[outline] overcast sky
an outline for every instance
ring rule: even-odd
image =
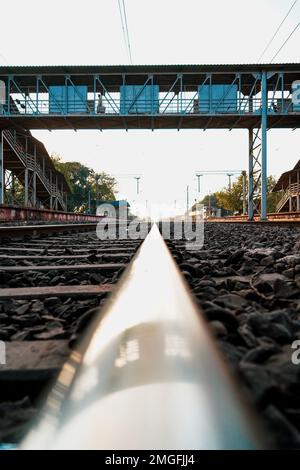
[[[118,177],[119,197],[125,197],[132,201],[174,204],[184,204],[186,196],[186,186],[190,185],[190,201],[198,197],[195,171],[248,169],[248,138],[246,130],[220,131],[187,130],[181,131],[115,131],[94,131],[34,131],[34,135],[44,142],[49,152],[57,152],[66,160],[76,160],[97,170],[119,175],[136,173],[142,174],[140,196],[136,195],[136,184],[134,178]],[[256,63],[265,46],[293,2],[292,0],[252,0],[248,2],[237,0],[183,0],[126,0],[130,40],[134,64],[189,64]],[[35,0],[16,0],[12,2],[1,2],[0,64],[24,65],[93,64],[127,64],[128,58],[124,44],[117,0],[87,0],[80,2],[57,0],[46,2]],[[268,133],[268,173],[277,176],[294,165],[300,157],[300,130],[273,130]],[[268,63],[300,19],[300,0],[294,9],[263,60]],[[279,62],[300,62],[299,29],[275,60]],[[203,178],[201,196],[224,186],[229,178],[225,176],[208,176]]]

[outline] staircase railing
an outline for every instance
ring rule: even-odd
[[[59,200],[58,201],[63,209],[66,209],[66,205],[64,201],[63,196],[56,186],[50,182],[49,178],[45,175],[40,164],[36,162],[35,157],[25,152],[24,147],[20,143],[17,138],[17,134],[13,131],[9,130],[4,130],[3,134],[6,140],[20,160],[25,167],[32,171],[35,171],[38,177],[48,192],[50,196],[55,197]]]
[[[276,208],[276,212],[279,212],[281,209],[285,204],[289,198],[290,196],[290,192],[288,188],[284,193],[282,197],[278,203],[277,202]]]

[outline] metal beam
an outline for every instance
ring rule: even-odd
[[[262,87],[261,89],[262,97],[262,111],[261,134],[261,220],[267,220],[267,124],[268,102],[267,79],[267,73],[264,71],[262,74],[262,79],[261,83]]]
[[[0,204],[3,204],[4,202],[4,162],[3,147],[3,143],[2,132],[0,135]]]
[[[247,187],[247,175],[246,171],[242,171],[243,181],[243,215],[246,215],[247,211],[246,203]]]
[[[36,144],[34,144],[34,168],[32,178],[32,201],[33,207],[36,207],[37,200],[36,187],[36,167],[37,163],[36,156]]]
[[[29,177],[28,172],[29,172],[28,168],[25,168],[24,173],[25,171],[24,184],[24,202],[25,206],[28,206],[29,200]]]
[[[254,215],[253,194],[253,141],[254,133],[253,129],[249,129],[249,164],[248,185],[248,216],[249,220],[253,220]]]

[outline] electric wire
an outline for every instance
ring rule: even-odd
[[[123,8],[124,17],[125,21],[125,25],[127,40],[128,49],[130,61],[131,65],[132,63],[131,45],[130,43],[129,34],[129,33],[127,17],[125,2],[125,0],[122,0]]]
[[[132,60],[131,47],[129,37],[128,23],[127,19],[126,8],[124,0],[122,0],[121,4],[121,0],[118,0],[118,4],[121,21],[123,36],[126,52],[127,50],[128,57],[131,64],[132,64]]]
[[[277,52],[273,57],[270,62],[271,64],[273,61],[278,55],[290,39],[296,31],[300,25],[300,21],[289,35],[287,39],[284,42]]]
[[[280,24],[276,30],[274,34],[263,51],[261,55],[258,60],[258,62],[260,61],[267,51],[275,38],[283,25],[290,14],[294,7],[298,1],[299,0],[295,0]]]
[[[119,13],[120,13],[121,22],[123,37],[124,42],[126,51],[127,51],[127,43],[125,29],[123,15],[121,5],[121,0],[118,0]]]

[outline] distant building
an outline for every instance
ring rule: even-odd
[[[276,212],[285,212],[300,211],[300,159],[293,169],[282,174],[276,184],[272,191],[273,192],[282,192],[282,197],[278,203],[276,208]]]
[[[204,218],[215,217],[221,217],[221,209],[217,208],[218,207],[208,206],[204,205],[203,208],[203,214]]]
[[[123,217],[124,212],[125,213],[128,219],[130,204],[125,200],[118,200],[116,201],[100,201],[100,202],[97,208],[97,215],[113,218],[117,217],[115,218]]]

